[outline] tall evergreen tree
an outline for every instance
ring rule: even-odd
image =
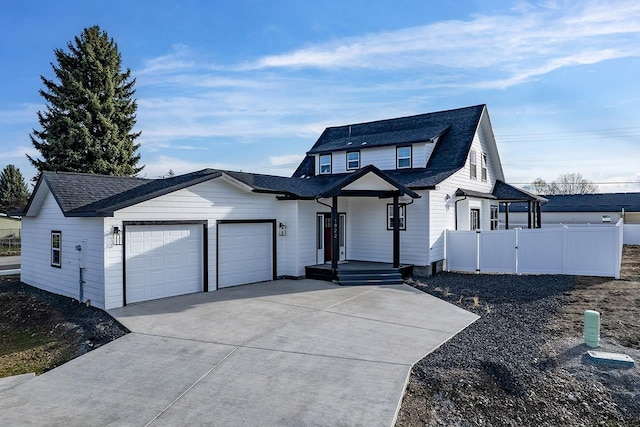
[[[137,152],[140,145],[133,142],[141,133],[132,131],[136,121],[137,102],[133,99],[135,82],[128,67],[123,73],[121,56],[115,41],[97,26],[83,30],[82,34],[67,44],[68,52],[58,49],[54,50],[58,65],[51,64],[58,82],[41,77],[46,89],[38,91],[46,102],[46,111],[37,113],[42,130],[34,130],[30,136],[33,146],[40,152],[42,159],[27,156],[30,161],[40,172],[44,170],[82,172],[122,176],[134,176],[145,166],[138,167],[140,156]]]
[[[23,176],[18,168],[11,164],[9,164],[4,168],[0,174],[0,211],[5,212],[24,208],[28,202],[29,194],[28,188]]]

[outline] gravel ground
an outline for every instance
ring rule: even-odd
[[[629,315],[634,316],[637,324],[640,304],[640,283],[601,280],[589,281],[577,286],[577,278],[565,276],[478,275],[443,273],[432,278],[424,278],[414,283],[417,288],[465,308],[481,316],[479,320],[421,361],[414,367],[396,426],[640,426],[640,374],[638,366],[628,369],[593,364],[586,356],[587,348],[581,340],[581,312],[566,310],[576,301],[584,304],[584,298],[576,297],[586,289],[600,298],[603,320],[601,350],[626,353],[640,363],[640,346],[624,337],[624,347],[615,333],[609,337],[605,322],[629,321]],[[632,284],[628,288],[632,297],[616,306],[616,300],[606,304],[601,300],[617,283]],[[629,328],[618,328],[629,336]],[[631,335],[639,336],[640,330],[636,329]]]

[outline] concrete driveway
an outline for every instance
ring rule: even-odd
[[[407,286],[340,287],[326,282],[307,280],[281,280],[131,305],[109,312],[131,330],[130,334],[38,377],[0,393],[0,419],[7,425],[133,425],[146,426],[204,425],[389,426],[393,424],[412,365],[475,320],[477,316]]]

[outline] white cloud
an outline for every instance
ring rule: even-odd
[[[294,164],[296,165],[300,163],[306,155],[302,154],[289,154],[291,155],[271,156],[269,158],[270,165],[277,166],[290,166]]]
[[[241,65],[240,70],[275,69],[279,68],[360,69],[395,70],[438,66],[464,70],[489,70],[501,79],[474,82],[476,87],[509,87],[563,67],[600,62],[610,59],[640,55],[640,3],[628,1],[615,3],[581,2],[578,6],[550,3],[535,7],[528,3],[520,3],[513,14],[494,16],[478,16],[466,21],[444,21],[422,26],[341,39],[328,43],[311,46],[283,54],[267,56]]]

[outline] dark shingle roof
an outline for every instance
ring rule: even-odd
[[[492,190],[492,194],[498,199],[502,201],[535,201],[546,202],[546,198],[512,186],[497,179]]]
[[[150,179],[110,176],[68,172],[43,172],[41,177],[25,210],[27,212],[38,189],[44,181],[49,188],[65,216],[110,216],[116,210],[192,185],[220,176],[221,173],[211,170],[204,170],[196,172],[165,179]]]
[[[551,195],[543,196],[549,201],[541,206],[541,212],[621,212],[623,208],[627,212],[640,212],[640,193],[601,193],[597,194],[556,195]],[[514,205],[510,207],[510,211],[515,212],[526,212],[526,205]]]
[[[313,154],[351,149],[363,149],[380,146],[400,145],[424,141],[439,137],[426,167],[415,169],[408,173],[400,173],[407,181],[398,180],[409,187],[429,188],[434,186],[464,166],[474,136],[485,105],[479,105],[463,108],[385,120],[327,128],[319,138],[295,172],[294,177],[313,174]],[[349,129],[351,129],[351,138],[352,144],[348,146],[349,138]],[[393,176],[394,171],[384,171]],[[361,145],[364,140],[367,145]]]

